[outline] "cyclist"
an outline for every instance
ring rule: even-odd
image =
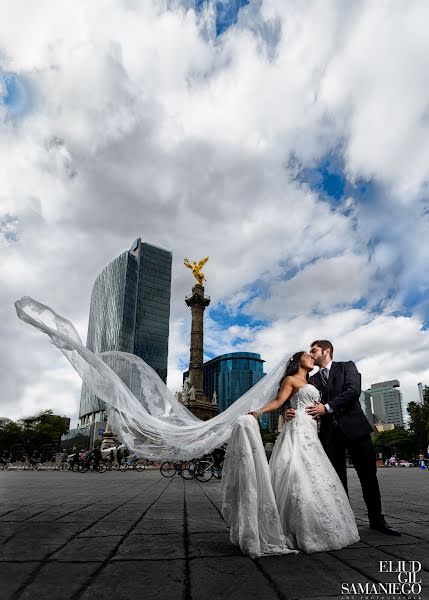
[[[67,470],[73,471],[74,466],[79,464],[79,453],[80,452],[76,451],[75,452],[72,456],[72,458],[70,462],[69,469]]]
[[[94,446],[92,453],[91,452],[92,456],[94,470],[98,470],[102,456],[102,455],[101,451],[99,447]]]

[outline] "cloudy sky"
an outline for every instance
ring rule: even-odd
[[[237,350],[260,351],[268,371],[282,355],[304,348],[316,337],[327,337],[334,342],[337,360],[356,360],[365,385],[397,377],[406,401],[417,400],[417,382],[429,383],[429,205],[428,194],[429,170],[429,4],[424,0],[411,2],[319,0],[144,0],[37,0],[2,0],[0,14],[0,416],[16,418],[48,408],[77,420],[80,391],[80,378],[47,338],[17,319],[12,301],[27,294],[72,320],[85,342],[91,290],[96,276],[107,263],[130,246],[135,237],[173,251],[169,386],[176,390],[188,359],[190,313],[183,300],[194,280],[182,261],[211,257],[205,269],[211,305],[206,314],[206,357]]]

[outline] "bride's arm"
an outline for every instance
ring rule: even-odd
[[[294,388],[292,380],[292,377],[286,377],[281,386],[276,398],[266,405],[257,411],[253,411],[249,413],[247,413],[252,415],[256,418],[265,413],[271,412],[281,407],[292,394],[294,392]]]

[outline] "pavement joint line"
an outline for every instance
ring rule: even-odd
[[[258,570],[266,580],[269,584],[277,596],[281,600],[288,600],[288,596],[279,588],[273,578],[268,574],[260,563],[258,559],[253,559],[252,561]]]
[[[395,558],[399,560],[396,554],[392,553],[385,549],[387,549],[391,547],[390,543],[389,545],[381,546],[383,545],[371,546],[374,548],[381,550],[386,554]],[[421,571],[423,571],[429,573],[429,570],[421,566]],[[412,544],[398,544],[403,548],[404,548],[408,545],[414,545]]]
[[[418,544],[419,543],[429,543],[429,541],[414,534],[409,533],[404,531],[405,532],[400,532],[407,536],[415,539],[420,541],[414,543]],[[360,539],[360,542],[372,547],[385,546],[382,544],[374,545],[364,540]],[[411,521],[410,521],[406,523],[397,524],[401,527],[403,525],[407,525],[405,524],[410,523],[418,525],[418,523]],[[409,544],[399,544],[405,546]],[[364,528],[368,530],[368,526]],[[387,547],[391,544],[386,544]],[[412,541],[411,543],[408,545],[411,545]]]
[[[400,504],[401,506],[401,502],[394,498],[389,498],[389,499],[386,503],[386,505]],[[416,501],[416,502],[412,505],[425,507],[426,506],[424,503]]]
[[[115,558],[113,563],[128,562],[133,562],[137,563],[148,562],[176,562],[185,559],[181,558],[135,558],[125,557],[123,558]],[[54,564],[67,564],[71,563],[80,565],[87,564],[97,564],[104,563],[104,561],[95,559],[86,559],[85,562],[75,560],[71,559],[63,560],[51,558],[45,563]],[[113,564],[109,560],[109,564]],[[97,573],[93,574],[96,575]]]
[[[87,527],[75,533],[69,538],[62,545],[51,552],[45,557],[27,577],[21,586],[16,590],[12,596],[12,600],[18,600],[19,597],[25,590],[35,579],[45,564],[49,562],[52,555],[53,555],[65,547],[69,542],[78,537],[80,534],[89,529],[117,509],[123,505],[121,504],[105,515],[104,515],[95,521],[90,523]],[[140,521],[149,509],[151,504],[148,509],[144,512],[142,516],[135,521],[131,527],[130,530]],[[141,493],[141,491],[132,498],[138,497]],[[127,499],[123,504],[126,504],[131,499]],[[102,567],[96,572],[98,574]],[[166,490],[164,489],[160,495]],[[118,543],[118,548],[121,542]],[[19,561],[22,562],[29,562],[27,561]],[[110,561],[110,555],[108,559]],[[57,562],[63,562],[62,560]],[[125,536],[129,533],[127,532]],[[148,486],[149,488],[149,481]]]
[[[160,493],[146,509],[142,514],[128,529],[125,534],[121,536],[121,539],[111,551],[105,560],[101,564],[100,566],[89,578],[73,595],[70,600],[78,600],[81,595],[87,590],[93,580],[98,576],[109,563],[121,545],[138,523],[142,521],[147,513],[165,492],[171,483],[170,479]]]
[[[105,503],[108,499],[113,497],[116,494],[114,493],[110,495],[95,502],[90,503],[77,508],[53,520],[61,522],[59,520],[76,512],[79,512],[84,509],[90,506],[94,506],[101,503]],[[126,504],[140,495],[146,488],[150,487],[150,482],[147,482],[147,485],[142,489],[140,489],[138,494],[131,497],[118,506],[117,506],[109,512],[102,516],[99,520],[105,517]],[[94,524],[98,522],[98,520],[94,522]]]
[[[216,510],[220,516],[223,522],[229,527],[228,523],[224,519],[220,509],[219,508],[214,502],[211,498],[206,492],[201,485],[197,480],[195,480],[197,484],[200,488],[206,497],[212,505]]]
[[[350,568],[351,568],[370,581],[374,583],[383,583],[382,581],[371,576],[364,572],[363,570],[356,566],[348,563],[346,560],[339,557],[333,554],[331,550],[326,553],[328,554],[333,558],[338,561]],[[359,550],[359,548],[354,548],[356,549],[350,549],[353,550]],[[319,562],[323,562],[321,561],[319,560]]]
[[[427,513],[427,511],[420,511],[410,508],[406,510],[408,511],[406,512],[414,513],[414,515],[426,515]],[[395,514],[390,514],[386,512],[384,512],[384,514],[385,516],[395,518]]]
[[[252,561],[258,570],[263,576],[279,599],[280,600],[288,600],[288,597],[280,590],[275,582],[269,574],[265,571],[257,559]],[[228,524],[223,517],[221,511],[215,503],[207,493],[198,481],[196,482],[209,501],[214,507],[219,514],[224,523]]]
[[[224,529],[219,529],[217,530],[200,530],[188,532],[191,534],[189,535],[201,534],[201,533],[205,534],[224,533],[230,533]]]
[[[19,523],[23,523],[34,517],[47,511],[58,506],[61,506],[61,503],[58,503],[39,512],[34,514],[29,517],[26,518],[21,521],[3,521],[7,523],[12,523],[14,522]],[[7,543],[14,537],[16,532],[15,532],[3,541],[1,545],[3,545]],[[31,506],[31,503],[27,505],[27,506]],[[14,510],[18,510],[20,509],[16,509]]]
[[[189,536],[187,516],[187,507],[185,481],[183,481],[183,495],[184,499],[183,512],[183,522],[184,540],[185,562],[185,576],[184,585],[183,600],[191,600],[192,597],[191,592],[191,587],[189,547],[190,545],[189,540]]]
[[[16,507],[10,510],[0,514],[0,518],[7,515],[11,513],[19,510],[23,508],[25,508],[32,505],[31,501],[30,503],[27,504],[19,507],[17,509]]]
[[[25,518],[22,522],[28,521],[34,517],[44,513],[58,506],[61,506],[61,503],[59,503],[35,513],[30,516]],[[65,513],[67,514],[62,516],[65,516],[72,513]],[[91,505],[87,505],[83,507],[85,508]],[[53,519],[56,520],[58,519]]]

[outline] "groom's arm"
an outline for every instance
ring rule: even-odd
[[[356,401],[359,401],[361,390],[361,376],[357,369],[355,364],[351,361],[344,364],[344,380],[342,392],[329,400],[329,407],[336,413],[340,413],[344,410],[346,410],[352,406]]]

